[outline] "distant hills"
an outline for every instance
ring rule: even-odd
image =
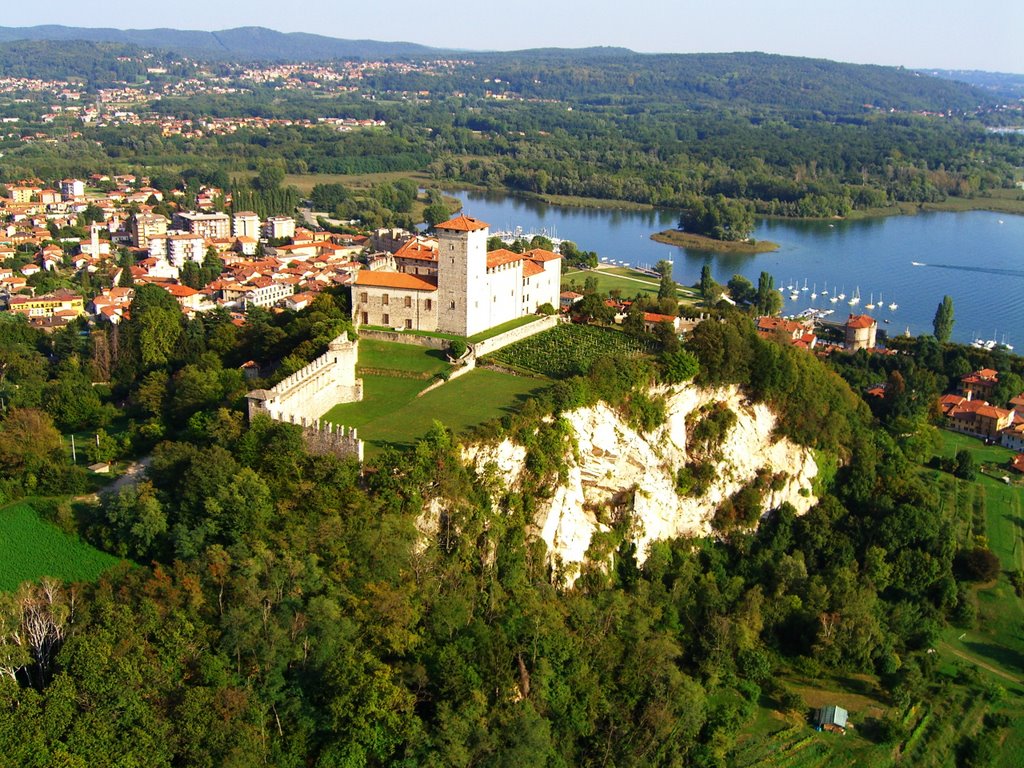
[[[567,100],[593,104],[644,105],[655,102],[698,108],[727,104],[732,108],[850,115],[871,108],[886,110],[970,111],[1020,94],[1024,77],[972,72],[922,71],[762,53],[642,54],[614,46],[575,49],[545,48],[510,52],[445,50],[407,42],[338,39],[315,34],[279,32],[261,27],[244,27],[214,32],[167,29],[129,30],[48,25],[33,27],[0,27],[0,73],[15,76],[82,76],[92,85],[134,76],[145,80],[145,65],[124,60],[145,50],[208,62],[286,62],[343,59],[406,59],[457,56],[473,60],[477,66],[460,68],[443,78],[387,74],[367,77],[366,84],[384,90],[428,90],[439,95],[458,93],[481,95],[496,82],[527,98]]]
[[[284,33],[261,27],[245,27],[213,32],[168,29],[122,30],[111,28],[87,28],[56,25],[43,25],[31,27],[0,27],[0,43],[23,40],[36,41],[82,41],[133,45],[152,50],[171,51],[196,58],[251,61],[281,61],[359,58],[367,59],[436,56],[440,50],[413,43],[364,40],[347,40],[306,33]]]

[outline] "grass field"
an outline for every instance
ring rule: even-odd
[[[74,537],[66,534],[55,526],[41,519],[30,503],[20,502],[0,509],[0,590],[9,591],[17,588],[22,582],[49,576],[72,582],[94,580],[103,572],[119,562],[117,558],[97,550]]]
[[[551,329],[498,350],[491,356],[494,360],[519,370],[523,370],[554,378],[559,378],[585,373],[596,358],[610,354],[630,354],[651,351],[651,347],[643,341],[615,329],[589,325],[562,324]]]
[[[363,369],[384,370],[416,374],[421,374],[425,379],[451,368],[443,351],[412,345],[368,339],[361,339],[359,345],[359,367]]]
[[[542,388],[544,383],[535,379],[510,375],[488,370],[474,370],[420,397],[416,395],[426,387],[422,380],[376,375],[364,375],[364,400],[358,403],[341,404],[329,411],[324,418],[335,423],[358,428],[361,438],[367,443],[367,452],[370,456],[386,445],[409,447],[426,434],[437,419],[457,433],[516,410],[520,404]]]
[[[950,627],[943,632],[937,649],[948,670],[968,664],[984,678],[1007,692],[996,708],[1014,719],[996,763],[1000,768],[1022,768],[1024,764],[1024,602],[1017,596],[1009,579],[1010,572],[1024,568],[1024,487],[1018,484],[1007,485],[1001,481],[1006,460],[1013,452],[998,446],[987,446],[977,439],[944,430],[942,456],[953,456],[957,450],[967,449],[978,464],[991,465],[995,476],[979,473],[973,482],[958,479],[949,474],[931,470],[931,481],[941,494],[944,505],[954,505],[957,523],[953,534],[959,546],[971,545],[973,535],[983,535],[1003,565],[1003,572],[993,584],[978,585],[974,592],[978,616],[975,628],[965,630]]]
[[[579,270],[567,272],[562,275],[562,288],[567,291],[573,281],[581,287],[588,278],[596,279],[598,292],[607,294],[614,290],[620,290],[623,297],[631,297],[639,295],[657,296],[659,287],[658,279],[628,268],[611,267],[594,270]],[[697,294],[693,289],[686,287],[678,287],[677,294],[678,299],[686,304],[697,300]]]
[[[496,326],[468,338],[469,343],[477,343],[492,338],[506,332],[539,320],[543,316],[537,315],[527,315]]]

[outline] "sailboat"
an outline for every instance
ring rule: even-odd
[[[898,304],[894,301],[893,301],[889,303],[888,307],[890,311],[896,311],[898,308]]]
[[[873,299],[873,292],[871,292],[869,299],[869,303],[866,304],[865,307],[868,310],[874,310],[875,306],[876,306]]]
[[[841,291],[838,295],[838,299],[841,300],[845,300],[846,298],[845,290],[845,286],[843,286]]]
[[[817,296],[818,296],[816,288],[816,282],[813,287],[812,291],[810,295],[811,301],[816,300]]]
[[[855,306],[860,303],[859,286],[855,290],[853,296],[849,299],[848,304],[850,306]]]
[[[807,284],[807,280],[805,277],[805,281],[803,286],[800,290],[804,292],[806,292],[808,289]]]

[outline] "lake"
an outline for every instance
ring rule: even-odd
[[[709,264],[716,280],[724,284],[735,274],[744,275],[756,285],[761,270],[773,274],[777,286],[808,285],[793,302],[785,291],[785,314],[794,313],[810,307],[835,310],[833,320],[853,311],[872,314],[889,333],[931,333],[934,311],[945,293],[953,297],[955,312],[954,340],[967,343],[979,336],[1008,342],[1024,352],[1024,217],[979,211],[957,213],[937,212],[854,221],[823,222],[760,220],[753,237],[780,243],[779,251],[753,255],[717,254],[660,244],[650,239],[652,233],[676,226],[679,214],[668,210],[632,211],[555,206],[502,194],[462,191],[450,194],[462,200],[464,213],[489,223],[492,231],[521,229],[575,241],[581,249],[596,251],[600,257],[635,266],[651,266],[661,259],[673,260],[675,280],[686,285],[697,283],[703,264]],[[838,292],[845,292],[848,300],[858,287],[862,302],[855,308],[828,300]],[[864,307],[872,299],[885,301],[872,312]],[[819,295],[815,302],[809,298],[815,286]],[[887,309],[890,302],[899,304],[895,311]]]

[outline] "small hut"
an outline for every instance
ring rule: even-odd
[[[830,705],[818,709],[816,713],[816,721],[818,730],[823,730],[835,733],[845,734],[847,728],[848,714],[847,710],[835,705]]]

